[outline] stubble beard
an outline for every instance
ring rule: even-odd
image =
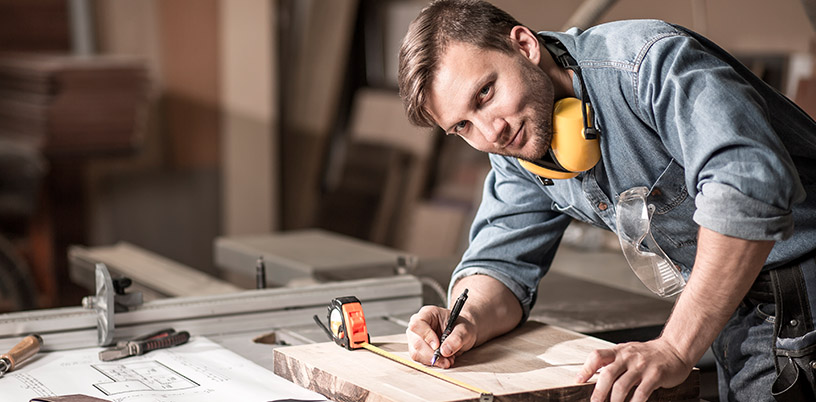
[[[549,150],[552,138],[552,117],[554,96],[552,81],[539,67],[524,59],[517,59],[523,74],[529,79],[529,89],[526,102],[529,106],[530,113],[528,121],[529,125],[529,134],[528,143],[519,155],[512,155],[518,158],[532,162],[543,158]]]

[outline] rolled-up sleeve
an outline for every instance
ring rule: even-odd
[[[723,234],[750,240],[774,240],[779,241],[789,238],[793,233],[793,217],[790,210],[782,209],[747,196],[730,186],[711,181],[702,185],[695,200],[697,209],[694,215],[695,222],[702,226]]]
[[[793,234],[792,206],[804,199],[805,193],[790,155],[773,127],[766,102],[751,85],[726,62],[709,52],[695,39],[685,35],[664,37],[655,42],[645,55],[637,75],[639,108],[643,118],[653,124],[665,147],[684,166],[686,185],[695,200],[696,210],[693,218],[697,224],[725,235],[752,240],[784,240]]]

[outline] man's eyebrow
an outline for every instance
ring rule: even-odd
[[[468,94],[467,108],[468,110],[472,108],[476,102],[477,95],[478,95],[482,88],[490,82],[495,81],[497,72],[493,71],[479,78],[476,82],[476,84],[472,85],[466,93]],[[463,120],[455,120],[449,128],[445,129],[445,133],[451,133],[453,128]]]

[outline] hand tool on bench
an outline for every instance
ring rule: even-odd
[[[42,338],[38,334],[33,334],[25,337],[7,353],[0,356],[0,377],[2,377],[5,373],[14,369],[18,365],[33,356],[40,350],[43,342]]]
[[[176,332],[173,328],[165,329],[128,341],[118,342],[116,346],[104,350],[99,353],[99,359],[103,361],[109,361],[116,360],[132,356],[141,355],[154,350],[164,348],[180,345],[188,341],[190,336],[187,331]]]
[[[443,374],[410,360],[386,351],[371,344],[366,322],[361,303],[355,296],[346,296],[333,299],[328,307],[328,327],[320,321],[317,315],[313,317],[315,321],[335,343],[350,350],[363,348],[387,358],[458,386],[462,387],[480,394],[479,402],[493,402],[493,396],[491,392],[473,386]]]

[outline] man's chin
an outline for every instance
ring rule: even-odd
[[[547,155],[548,149],[531,153],[521,153],[517,155],[508,155],[519,159],[524,160],[528,162],[534,163],[543,159]]]
[[[530,144],[526,147],[515,152],[513,152],[503,149],[498,152],[494,152],[495,154],[504,156],[517,158],[523,160],[534,163],[539,160],[547,156],[549,150],[549,146],[541,146],[539,141]]]
[[[508,157],[515,158],[527,161],[531,161],[531,159],[527,156],[517,153],[501,151],[502,152],[492,152],[493,154]]]

